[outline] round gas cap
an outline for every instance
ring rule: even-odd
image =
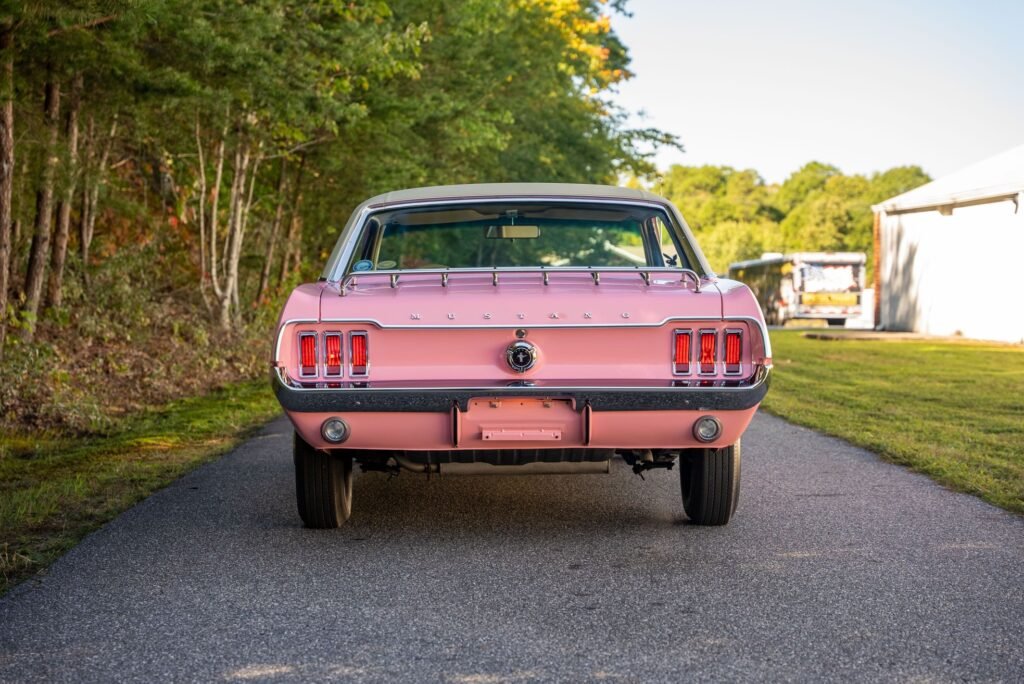
[[[506,350],[506,360],[511,369],[516,372],[521,373],[525,372],[532,368],[535,364],[537,359],[537,348],[531,343],[524,340],[519,340],[511,344]]]

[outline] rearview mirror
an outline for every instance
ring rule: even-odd
[[[539,226],[533,225],[505,225],[501,226],[488,226],[486,236],[489,239],[534,239],[538,238],[540,234],[540,230]]]

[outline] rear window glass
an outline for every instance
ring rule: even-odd
[[[403,269],[522,267],[582,267],[689,266],[682,263],[666,263],[665,253],[676,259],[680,251],[675,245],[664,215],[658,210],[640,207],[623,206],[511,203],[492,203],[397,210],[375,214],[366,224],[349,269],[358,271]]]

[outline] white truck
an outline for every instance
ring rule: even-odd
[[[802,252],[789,254],[767,253],[759,259],[733,263],[729,267],[729,278],[743,282],[753,291],[763,310],[768,324],[782,326],[789,320],[825,319],[829,325],[844,326],[847,320],[861,318],[863,309],[866,254],[854,252]]]

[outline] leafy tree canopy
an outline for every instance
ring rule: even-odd
[[[660,187],[653,188],[674,201],[695,233],[713,268],[723,273],[733,261],[757,258],[765,251],[862,251],[870,254],[873,248],[872,232],[873,224],[872,205],[928,182],[931,178],[918,166],[896,167],[870,176],[842,174],[837,167],[819,162],[810,162],[791,175],[781,185],[767,185],[754,170],[739,171],[728,167],[710,166],[690,167],[675,165],[664,174]]]

